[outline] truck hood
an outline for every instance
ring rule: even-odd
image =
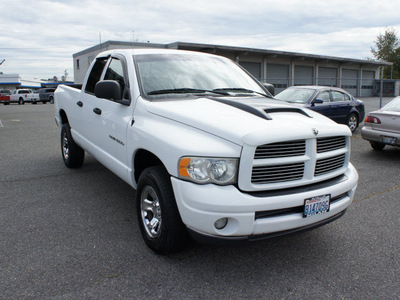
[[[311,138],[316,135],[320,137],[336,135],[348,136],[352,135],[347,126],[338,124],[320,114],[310,110],[272,99],[253,97],[240,98],[236,97],[204,97],[187,100],[165,101],[159,101],[147,102],[147,111],[151,113],[201,130],[240,145],[246,144],[256,146],[267,141],[271,143],[276,141]]]

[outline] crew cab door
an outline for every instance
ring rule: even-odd
[[[114,80],[120,83],[122,95],[126,101],[126,105],[110,100],[99,98],[94,95],[94,88],[98,80],[98,76],[89,79],[85,91],[85,96],[80,99],[83,111],[88,120],[84,122],[86,128],[82,128],[82,132],[90,145],[87,145],[92,149],[91,153],[95,158],[122,178],[127,178],[128,174],[126,142],[127,136],[127,128],[131,122],[132,118],[132,106],[128,105],[130,102],[130,93],[128,75],[125,58],[121,56],[111,56],[104,65],[104,69],[101,73],[100,80]]]

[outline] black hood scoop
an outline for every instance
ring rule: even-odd
[[[301,108],[291,107],[284,107],[282,108],[272,108],[264,109],[265,113],[269,114],[270,113],[287,113],[285,112],[294,113],[298,113],[310,118],[313,118],[303,110]]]
[[[280,107],[262,108],[258,108],[254,106],[241,102],[233,100],[222,99],[218,98],[212,98],[214,101],[222,103],[236,108],[264,119],[267,120],[272,120],[272,117],[268,114],[281,113],[298,113],[303,115],[309,118],[313,118],[300,108],[292,107]]]

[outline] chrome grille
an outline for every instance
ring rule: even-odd
[[[253,167],[252,176],[252,180],[251,178],[252,183],[259,184],[273,183],[291,181],[300,180],[303,178],[304,168],[304,163],[297,163],[293,164],[279,165],[273,166],[275,165],[265,166],[257,166]]]
[[[337,136],[339,137],[335,137],[321,138],[317,139],[317,153],[322,153],[339,149],[347,147],[346,146],[346,140],[344,136]]]
[[[306,146],[305,140],[300,140],[296,141],[291,141],[275,143],[268,144],[262,145],[257,147],[255,154],[255,159],[275,158],[284,157],[288,157],[304,155],[305,153],[305,144]]]
[[[335,136],[331,137],[326,137],[284,141],[260,145],[252,150],[253,158],[253,163],[248,167],[251,169],[241,169],[251,174],[247,180],[243,181],[249,190],[260,190],[267,188],[277,189],[287,187],[291,187],[299,185],[306,185],[316,180],[323,180],[338,174],[335,172],[341,170],[345,165],[348,157],[349,149],[349,138],[345,136]]]
[[[332,172],[340,168],[344,165],[345,159],[345,154],[341,155],[324,159],[317,160],[314,176],[319,176],[327,173]]]

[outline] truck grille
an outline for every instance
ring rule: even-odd
[[[255,159],[272,158],[283,157],[287,157],[303,155],[305,154],[305,144],[306,146],[305,140],[300,140],[296,141],[292,141],[275,143],[258,146],[255,153]]]
[[[335,150],[337,149],[344,148],[346,145],[346,141],[345,137],[341,136],[337,137],[335,137],[321,138],[317,139],[317,153],[322,153]]]
[[[329,158],[318,160],[316,164],[315,172],[315,176],[319,176],[333,171],[343,167],[345,160],[345,154]]]
[[[253,184],[253,188],[269,187],[274,188],[280,188],[286,186],[304,185],[312,183],[316,177],[321,178],[328,179],[331,172],[333,177],[338,175],[337,171],[345,166],[346,161],[349,151],[349,138],[344,136],[337,136],[333,137],[328,137],[289,141],[285,141],[260,145],[253,150],[254,155],[251,173],[251,178],[249,184]]]
[[[298,163],[296,164],[290,164],[274,166],[262,166],[253,168],[252,178],[252,182],[260,184],[290,181],[298,180],[302,179],[304,171],[304,163]]]

